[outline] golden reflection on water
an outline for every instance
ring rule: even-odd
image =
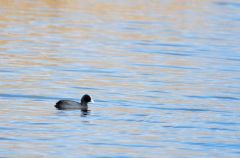
[[[89,2],[81,0],[68,0],[54,1],[50,0],[34,1],[21,1],[1,0],[1,13],[0,20],[1,22],[0,29],[5,30],[1,34],[2,38],[13,39],[10,41],[3,39],[0,40],[1,48],[1,57],[6,62],[5,64],[13,67],[46,66],[58,66],[72,64],[80,62],[84,65],[88,65],[93,67],[102,69],[111,67],[116,68],[126,68],[132,71],[145,71],[151,73],[158,73],[158,68],[149,67],[130,67],[118,62],[107,60],[108,56],[111,57],[114,55],[109,48],[103,45],[96,47],[100,50],[97,50],[101,57],[106,56],[105,60],[98,61],[70,58],[66,58],[60,54],[62,48],[58,45],[65,44],[64,40],[72,40],[78,43],[80,48],[85,43],[95,41],[100,42],[99,38],[104,38],[108,35],[107,40],[137,41],[138,39],[149,41],[156,39],[166,43],[171,42],[182,42],[181,34],[185,32],[193,29],[200,33],[207,31],[206,17],[200,15],[205,11],[212,1],[208,0],[198,1],[188,0],[156,1],[139,1],[135,2],[117,1],[112,2],[96,1]],[[132,63],[137,61],[141,63],[150,64],[159,64],[159,60],[154,58],[153,54],[130,55],[120,51],[117,55]],[[197,61],[186,60],[174,57],[167,57],[160,63],[164,65],[185,66],[194,66]],[[29,48],[36,53],[27,55],[3,53],[7,49],[18,49],[23,43],[30,43]],[[141,27],[147,30],[153,30],[153,34],[146,34],[140,31],[133,30],[131,31],[122,31],[134,25]],[[50,33],[57,38],[62,38],[62,41],[57,41],[45,39]],[[170,71],[177,75],[185,70],[177,70],[161,69],[161,71]],[[159,27],[162,25],[154,25],[154,22],[160,22],[169,26],[167,27]],[[111,25],[118,25],[120,30],[111,30]],[[110,26],[106,28],[100,28],[105,23],[109,23]],[[141,25],[141,22],[152,22],[152,23]],[[137,24],[128,24],[132,22]],[[48,21],[51,17],[53,20]],[[168,31],[173,29],[174,32]],[[26,51],[23,48],[22,52]]]
[[[117,22],[126,21],[152,22],[157,21],[164,23],[169,23],[169,29],[176,30],[175,34],[179,34],[185,30],[194,29],[201,29],[205,23],[202,16],[193,16],[184,12],[190,10],[194,13],[202,12],[209,2],[210,1],[192,1],[180,0],[182,1],[175,0],[167,2],[155,1],[142,1],[132,2],[118,1],[112,2],[92,1],[90,2],[78,0],[65,0],[59,1],[45,0],[36,2],[30,1],[1,1],[2,14],[0,18],[1,21],[5,21],[14,22],[15,25],[21,24],[26,26],[33,21],[41,21],[43,17],[53,17],[66,18],[70,13],[70,16],[79,16],[80,20],[77,19],[72,23],[79,24],[86,22],[93,25],[99,23],[105,23],[117,21]],[[75,27],[67,25],[56,26],[54,23],[49,23],[44,29],[45,32],[54,32],[60,34],[71,32],[76,34],[77,40],[86,40],[86,38],[91,37],[91,33],[95,31],[94,29]],[[114,37],[122,37],[125,39],[143,39],[147,40],[158,39],[162,39],[160,35],[144,35],[140,33],[133,33],[129,34],[124,32],[120,34],[116,31],[104,30],[100,30],[104,33],[112,33]],[[155,27],[150,24],[149,26],[145,25],[146,29],[163,29],[158,27]],[[90,19],[80,18],[85,15],[81,13],[87,13],[91,15]],[[37,37],[36,36],[37,29],[33,34],[29,34],[29,36]],[[169,37],[169,40],[180,40],[173,37]],[[3,11],[9,8],[11,8],[11,11]],[[37,28],[40,32],[41,27]],[[3,28],[7,26],[0,26]],[[189,17],[191,21],[188,21]]]
[[[64,79],[56,79],[56,84],[75,85],[83,84],[85,86],[90,86],[97,87],[101,85],[108,87],[115,86],[122,87],[135,88],[141,91],[146,89],[147,85],[141,84],[145,81],[143,76],[133,76],[131,85],[126,78],[121,79],[111,78],[101,76],[97,80],[92,76],[72,76],[70,84],[69,81],[71,74],[67,72],[54,72],[55,67],[62,67],[68,69],[74,67],[91,67],[95,69],[122,69],[139,74],[174,74],[173,77],[166,77],[163,81],[174,83],[177,78],[184,78],[189,74],[189,70],[162,68],[152,66],[148,67],[134,65],[139,63],[152,65],[181,66],[192,67],[201,64],[197,61],[168,56],[161,58],[151,53],[133,54],[127,53],[123,50],[120,51],[111,47],[111,41],[117,43],[121,41],[150,41],[157,40],[166,43],[185,42],[181,36],[185,31],[197,30],[199,33],[208,31],[205,17],[200,15],[207,9],[207,6],[212,2],[208,0],[200,1],[179,0],[167,1],[139,1],[135,2],[117,1],[112,2],[94,1],[68,0],[54,1],[50,0],[34,1],[15,1],[1,0],[0,30],[4,30],[1,34],[0,42],[2,51],[0,53],[2,62],[5,67],[18,68],[51,68],[40,73],[41,79],[35,74],[27,73],[10,80],[18,87],[20,82],[24,82],[24,87],[31,87],[31,84],[38,84],[45,80],[54,80],[54,76],[62,77]],[[167,89],[171,90],[180,89],[185,89],[183,85],[173,84]],[[126,46],[120,46],[135,50],[135,45],[130,43]],[[86,49],[92,49],[97,52],[95,55],[85,52]],[[146,34],[139,29],[150,30]],[[71,53],[72,48],[74,52],[78,51],[80,53]],[[149,77],[149,79],[158,80],[157,78]],[[125,64],[127,63],[134,63],[132,65]],[[63,51],[70,48],[68,52]],[[25,52],[30,50],[30,54]],[[89,45],[87,48],[83,45]],[[93,60],[94,57],[99,60]],[[167,50],[172,48],[164,48]],[[195,87],[192,87],[193,92]]]

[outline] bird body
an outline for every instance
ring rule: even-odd
[[[55,107],[59,110],[75,110],[80,109],[82,111],[88,111],[88,104],[89,102],[93,102],[93,101],[89,95],[85,94],[81,99],[81,102],[80,103],[75,101],[67,100],[61,100],[56,103]]]

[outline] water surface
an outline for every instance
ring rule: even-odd
[[[79,0],[65,1],[57,1],[45,0],[33,1],[1,0],[0,11],[0,107],[0,157],[130,157],[142,158],[175,157],[240,157],[240,149],[240,45],[240,3],[236,0],[205,0],[201,1],[173,0],[146,1],[142,0],[132,2],[126,1],[112,1],[96,0],[89,2]],[[87,115],[81,115],[80,111],[57,111],[53,106],[59,99],[66,98],[78,101],[85,92],[89,94],[94,98],[96,103],[90,105],[91,113]]]

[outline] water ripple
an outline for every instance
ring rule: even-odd
[[[236,101],[240,100],[239,98],[232,97],[222,96],[193,96],[189,95],[191,96],[185,96],[187,97],[201,99],[218,99],[227,101],[230,100]]]
[[[31,95],[15,94],[0,94],[0,98],[13,98],[20,99],[18,98],[23,99],[27,99],[42,100],[55,100],[66,99],[75,100],[72,98],[63,98],[48,96],[43,96]]]

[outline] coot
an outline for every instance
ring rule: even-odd
[[[94,102],[92,98],[87,94],[86,94],[82,96],[81,101],[80,103],[75,101],[67,100],[61,100],[56,103],[55,107],[59,110],[69,110],[80,109],[82,111],[87,112],[88,110],[88,103],[90,102]]]

